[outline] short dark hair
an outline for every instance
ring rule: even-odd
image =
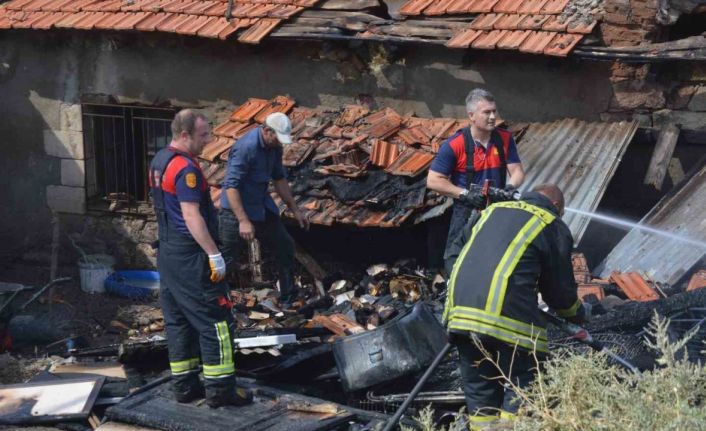
[[[189,109],[183,109],[176,114],[171,124],[172,136],[176,137],[185,131],[190,135],[193,135],[195,128],[196,120],[200,119],[208,123],[207,117],[202,113]]]

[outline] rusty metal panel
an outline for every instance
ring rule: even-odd
[[[531,123],[518,145],[518,149],[526,175],[522,190],[529,190],[542,183],[554,183],[564,191],[567,206],[584,211],[595,211],[602,196],[637,128],[637,122],[617,122],[613,123],[587,122],[574,119],[565,119],[547,123]],[[589,221],[586,217],[571,213],[566,213],[563,218],[571,230],[576,244],[580,241]]]
[[[639,271],[646,274],[653,281],[675,285],[706,255],[706,218],[704,214],[706,202],[706,165],[682,186],[665,196],[639,223],[686,239],[683,241],[643,230],[632,229],[609,254],[595,271],[609,275],[612,271]]]

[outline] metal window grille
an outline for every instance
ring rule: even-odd
[[[171,131],[170,124],[176,109],[135,107],[137,106],[82,104],[82,109],[86,158],[87,191],[89,203],[110,202],[119,202],[126,203],[130,209],[134,204],[148,201],[149,193],[147,174],[149,163],[158,150],[167,146],[171,139]]]

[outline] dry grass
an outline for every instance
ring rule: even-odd
[[[681,340],[670,342],[667,333],[669,320],[655,316],[649,326],[649,340],[645,343],[658,354],[658,367],[637,376],[622,368],[609,363],[604,354],[579,355],[567,350],[555,352],[547,362],[535,381],[529,388],[516,390],[521,399],[517,419],[509,429],[524,431],[546,430],[551,431],[583,431],[706,430],[706,367],[690,362],[682,348],[695,333],[686,334]],[[433,427],[433,413],[429,408],[420,415],[419,420],[424,431],[445,431]]]

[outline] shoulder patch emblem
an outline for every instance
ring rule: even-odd
[[[195,188],[197,184],[197,178],[195,173],[191,172],[186,174],[185,179],[186,185],[190,188]]]

